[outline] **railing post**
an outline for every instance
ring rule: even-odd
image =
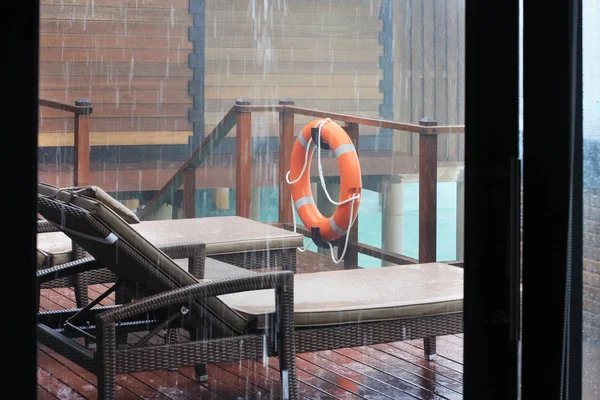
[[[431,132],[431,130],[423,129],[419,136],[419,240],[419,263],[436,262],[436,232],[437,210],[437,134]],[[424,127],[437,126],[437,121],[427,117],[420,120],[419,124]]]
[[[92,112],[91,102],[87,99],[81,98],[75,101],[75,106],[78,108],[74,116],[74,186],[85,186],[90,184],[89,180],[90,162],[90,115]]]
[[[391,252],[399,254],[403,254],[404,250],[404,223],[405,219],[404,208],[404,193],[406,176],[400,175],[391,175],[384,178],[381,185],[381,193],[383,194],[382,211],[382,248],[384,252]],[[382,267],[394,265],[391,261],[382,261]]]
[[[196,218],[196,167],[189,167],[184,171],[183,190],[183,206],[184,218]]]
[[[251,133],[251,111],[243,109],[243,106],[247,106],[252,103],[248,100],[239,98],[236,102],[236,215],[241,217],[250,218],[251,212],[251,200],[252,156]]]
[[[358,266],[358,249],[355,244],[358,243],[358,217],[348,233],[349,236],[348,241],[348,246],[344,260],[344,267]],[[356,123],[352,123],[346,122],[344,128],[352,141],[356,150],[357,156],[359,156],[359,125]],[[343,248],[338,248],[338,252],[343,251]]]
[[[285,179],[286,174],[290,167],[290,163],[291,155],[294,143],[294,113],[282,109],[279,113],[279,138],[280,142],[279,151],[279,198],[278,202],[279,206],[279,223],[286,223],[292,222],[293,218],[291,206],[291,190]],[[294,101],[288,98],[284,98],[279,101],[279,105],[286,106],[290,106],[294,105]]]

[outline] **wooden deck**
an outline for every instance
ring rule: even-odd
[[[419,340],[301,354],[297,355],[297,362],[300,399],[462,399],[463,379],[463,335],[451,335],[438,338],[438,359],[432,362],[423,359],[423,342]],[[172,400],[195,399],[279,399],[280,384],[277,359],[270,358],[265,366],[261,360],[223,363],[208,366],[209,380],[200,384],[194,381],[192,368],[181,368],[174,372],[158,371],[120,375],[117,380],[118,399],[157,399]],[[95,376],[42,345],[38,345],[38,399],[97,399]],[[43,290],[39,308],[46,310],[75,307],[72,289]],[[298,273],[339,268],[332,263],[329,257],[310,252],[298,254]],[[104,288],[100,285],[90,288],[90,298],[96,297]],[[109,298],[101,304],[111,304]]]

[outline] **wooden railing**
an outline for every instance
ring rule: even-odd
[[[285,181],[285,176],[289,168],[291,152],[295,138],[294,129],[294,115],[301,115],[329,119],[344,122],[344,128],[351,138],[358,152],[360,138],[359,129],[361,125],[383,128],[419,134],[419,255],[416,259],[358,242],[358,219],[349,233],[349,246],[344,261],[347,266],[357,265],[359,253],[397,264],[410,264],[436,261],[436,248],[438,135],[464,133],[464,126],[438,126],[436,121],[426,117],[417,124],[411,124],[296,107],[291,99],[284,98],[276,105],[252,105],[248,100],[240,99],[202,143],[199,147],[140,213],[142,219],[152,214],[183,185],[183,205],[185,217],[195,217],[195,169],[203,162],[214,147],[236,126],[236,215],[249,218],[251,214],[251,176],[252,166],[251,123],[252,113],[261,112],[279,112],[279,120],[279,225],[287,229],[292,229],[292,212],[289,201],[291,195],[289,186]],[[309,237],[309,231],[298,226],[299,231]],[[453,264],[460,265],[462,260],[456,260]]]
[[[63,111],[73,114],[74,122],[74,153],[73,186],[84,186],[90,184],[89,178],[90,166],[90,116],[93,110],[91,103],[88,99],[79,98],[73,105],[45,99],[39,99],[37,105]]]
[[[279,156],[279,221],[277,225],[292,230],[292,212],[289,201],[291,195],[289,186],[285,181],[285,176],[290,166],[291,153],[295,138],[294,129],[294,116],[299,115],[330,119],[344,123],[344,128],[351,138],[358,153],[360,137],[360,125],[383,128],[419,134],[419,251],[417,259],[362,243],[358,241],[358,219],[349,232],[349,244],[344,261],[346,266],[358,266],[358,253],[363,254],[396,264],[410,264],[436,261],[437,181],[437,159],[438,135],[464,133],[464,126],[438,126],[436,121],[429,118],[422,119],[418,125],[296,107],[291,99],[284,98],[276,105],[252,105],[249,100],[239,99],[201,144],[138,214],[141,220],[147,218],[157,211],[164,202],[173,201],[178,190],[183,187],[183,216],[189,219],[196,216],[196,170],[233,128],[236,127],[236,215],[249,218],[251,214],[252,162],[251,122],[253,112],[279,112]],[[89,100],[79,99],[72,105],[40,98],[39,105],[73,113],[74,123],[74,186],[89,185],[90,153],[90,118],[92,107]],[[308,237],[310,231],[299,225],[296,230]],[[462,260],[448,261],[456,265],[462,265]]]

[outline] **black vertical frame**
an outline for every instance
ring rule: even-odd
[[[582,291],[582,78],[581,55],[581,0],[550,1],[542,3],[524,0],[524,142],[523,279],[522,388],[523,399],[581,399]]]
[[[517,399],[518,390],[518,337],[514,338],[514,326],[511,322],[511,270],[512,250],[515,246],[511,244],[511,199],[511,175],[511,166],[519,156],[518,119],[518,54],[519,0],[493,2],[466,0],[465,130],[465,235],[464,266],[465,270],[464,313],[464,399],[469,400]]]
[[[7,395],[12,388],[17,398],[34,399],[37,393],[35,321],[38,309],[38,299],[36,295],[35,238],[36,204],[35,199],[37,176],[37,122],[39,46],[39,0],[17,2],[3,2],[0,14],[1,21],[0,26],[2,62],[2,124],[4,135],[1,156],[3,185],[18,197],[4,198],[2,205],[5,214],[3,220],[3,250],[11,253],[10,257],[6,258],[2,268],[4,324],[2,339],[4,344],[3,359],[8,361],[8,367],[15,371],[18,383],[14,388],[3,387],[3,394]]]

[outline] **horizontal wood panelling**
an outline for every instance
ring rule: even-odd
[[[105,62],[110,63],[115,61],[130,60],[130,62],[165,63],[187,63],[189,51],[184,49],[180,50],[152,49],[109,49],[93,47],[94,48],[77,48],[45,47],[40,49],[40,62],[51,61],[74,62]]]
[[[344,26],[334,26],[320,27],[316,30],[314,25],[299,24],[297,25],[281,23],[275,23],[271,25],[266,25],[264,29],[268,31],[269,36],[274,37],[293,36],[311,38],[317,37],[322,38],[336,37],[341,38],[346,37],[351,39],[355,37],[366,38],[378,38],[380,30],[380,24],[374,25]],[[223,23],[223,21],[207,21],[206,22],[207,35],[224,35],[229,36],[246,35],[263,34],[263,29],[250,23]]]
[[[186,144],[192,128],[187,116],[194,99],[188,90],[194,73],[188,65],[188,57],[194,46],[187,35],[194,18],[189,12],[189,0],[160,1],[156,0],[42,0],[40,12],[40,97],[71,103],[80,96],[90,99],[94,109],[91,120],[92,145]],[[378,117],[382,96],[378,89],[382,76],[378,58],[384,54],[378,39],[382,24],[378,18],[381,0],[367,2],[358,0],[317,2],[305,0],[270,1],[265,15],[265,3],[240,0],[206,0],[205,98],[205,132],[210,132],[239,97],[249,98],[253,104],[277,103],[282,96],[292,98],[298,106],[370,117]],[[59,111],[40,106],[40,146],[69,146],[72,142],[73,118]],[[262,112],[252,116],[253,137],[274,137],[278,135],[278,113]],[[312,117],[296,116],[294,130],[299,131]],[[367,128],[364,134],[377,134],[377,128]]]
[[[368,88],[340,87],[321,87],[317,89],[310,87],[291,87],[287,88],[275,87],[224,87],[220,88],[214,87],[206,87],[205,91],[207,99],[231,99],[232,105],[237,98],[243,97],[251,99],[258,98],[271,99],[275,102],[282,97],[290,97],[296,99],[311,99],[317,97],[321,98],[358,100],[365,99],[377,99],[381,97],[377,88]],[[91,97],[92,104],[109,102],[128,103],[189,103],[188,91],[173,90],[96,90],[92,93],[88,90],[72,90],[68,92],[64,90],[40,90],[40,96],[51,99],[66,101],[82,97]],[[67,93],[71,97],[64,97]]]
[[[150,78],[188,77],[192,77],[192,71],[188,66],[187,62],[178,64],[146,63],[134,62],[132,66],[131,59],[126,62],[114,62],[110,63],[106,62],[46,62],[40,63],[40,79],[45,76],[58,76],[65,77],[88,76],[117,77],[142,76]]]
[[[319,50],[342,49],[347,48],[357,50],[365,49],[371,50],[380,46],[377,38],[365,38],[358,36],[351,38],[343,38],[331,37],[326,40],[319,38],[289,37],[285,36],[269,37],[269,44],[272,49],[314,49]],[[208,35],[206,38],[206,44],[207,48],[256,48],[256,39],[252,36],[222,36]]]
[[[316,75],[359,74],[376,74],[380,71],[376,63],[372,62],[339,63],[335,64],[328,62],[281,62],[258,65],[252,62],[233,62],[225,59],[217,61],[207,61],[205,67],[207,73],[235,74],[261,74],[282,73]],[[135,62],[132,68],[131,59],[123,62],[45,62],[40,64],[40,75],[66,76],[67,72],[69,76],[88,75],[113,76],[137,76],[141,75],[151,77],[192,76],[192,72],[187,63],[175,64],[169,64],[168,68],[163,64]]]
[[[182,90],[188,89],[190,77],[173,77],[158,79],[150,79],[144,76],[134,76],[130,79],[124,76],[91,76],[87,75],[73,76],[48,76],[40,77],[40,85],[46,90],[60,90],[64,91],[67,84],[71,90],[87,90],[102,91],[119,89],[120,90],[148,90],[152,89],[156,90],[166,88]],[[97,115],[96,110],[96,104],[94,104],[94,114]]]
[[[187,131],[156,131],[145,132],[141,131],[109,132],[91,132],[90,141],[92,146],[136,145],[188,144],[188,137],[192,134],[191,129]],[[73,133],[55,133],[45,132],[38,135],[38,147],[73,146]]]
[[[152,8],[161,8],[168,9],[172,8],[181,9],[186,9],[189,5],[189,0],[167,0],[169,1],[161,0],[94,0],[94,5],[97,7],[120,7],[135,8],[141,6]],[[85,5],[91,1],[89,0],[44,0],[42,4],[55,5],[66,5],[64,3],[76,5]]]
[[[271,62],[275,61],[298,62],[330,62],[334,63],[343,62],[361,62],[365,60],[377,60],[382,54],[381,49],[377,48],[370,50],[338,49],[323,50],[305,49],[270,49],[268,58]],[[206,60],[211,61],[225,59],[232,61],[240,60],[261,62],[266,59],[264,50],[259,48],[255,49],[227,48],[208,48],[206,51]]]
[[[304,0],[283,0],[268,2],[271,6],[278,10],[286,10],[290,13],[325,13],[348,14],[373,15],[377,16],[381,2],[381,0],[366,1],[364,0],[332,0],[326,1]],[[252,5],[250,1],[226,0],[207,0],[206,3],[208,8],[212,10],[233,10],[240,11],[251,10]],[[261,1],[256,1],[255,6],[257,11],[263,8]]]
[[[207,8],[206,15],[206,21],[212,21],[242,24],[249,22],[261,23],[270,26],[274,24],[328,26],[345,26],[368,22],[377,21],[378,17],[377,12],[372,15],[355,12],[342,13],[330,12],[311,12],[304,9],[291,12],[277,11],[275,7],[271,7],[266,11],[262,8],[255,8],[254,14],[251,8],[244,10],[216,10]],[[67,4],[63,5],[49,5],[43,4],[40,8],[41,18],[55,20],[68,19],[72,21],[109,21],[120,20],[128,22],[168,22],[172,24],[180,24],[185,22],[189,15],[186,9],[161,9],[145,7],[128,7],[76,5]]]
[[[122,22],[85,21],[72,21],[68,19],[55,20],[51,20],[40,18],[40,33],[84,34],[91,35],[106,35],[106,34],[118,36],[122,35],[161,36],[177,37],[188,38],[188,28],[191,23],[191,15],[190,22],[177,25],[172,25],[167,22],[163,23],[133,22],[126,24]]]
[[[192,129],[191,125],[188,120],[186,115],[181,117],[148,117],[140,118],[136,117],[130,118],[94,118],[91,122],[91,132],[109,132],[168,131],[177,131],[181,130],[188,131]],[[69,133],[73,132],[73,125],[72,118],[49,118],[45,119],[40,119],[38,130],[40,133],[49,132],[62,132]]]
[[[286,10],[289,12],[309,12],[313,13],[330,12],[334,12],[338,14],[348,14],[377,15],[381,0],[368,1],[362,0],[333,0],[326,1],[304,0],[282,0],[268,3],[276,10]],[[167,1],[161,0],[94,0],[95,7],[117,7],[134,8],[142,6],[150,8],[158,8],[169,9],[172,7],[176,9],[186,9],[189,5],[189,0],[171,0]],[[251,1],[246,1],[242,2],[235,0],[206,0],[207,9],[216,10],[227,10],[246,11],[251,10]],[[91,0],[44,0],[43,4],[54,5],[65,5],[65,3],[83,6]],[[256,2],[256,6],[257,10],[262,8],[261,2]]]
[[[63,90],[48,90],[40,89],[40,97],[68,102],[72,99],[76,99],[82,97],[90,98],[92,105],[100,103],[149,103],[153,104],[162,103],[175,103],[190,104],[190,98],[185,90],[136,90],[132,88],[132,90],[95,90],[91,91],[87,90],[70,90],[68,93]]]
[[[192,43],[188,39],[187,35],[182,35],[173,37],[159,36],[109,35],[111,34],[96,35],[89,35],[84,32],[80,34],[66,34],[44,33],[40,34],[40,41],[48,47],[83,48],[120,49],[192,49]]]
[[[151,8],[142,2],[139,2],[139,7],[124,7],[118,4],[104,7],[96,5],[94,1],[91,5],[89,2],[81,5],[72,5],[66,0],[63,5],[56,5],[40,4],[40,20],[59,20],[80,21],[106,21],[110,22],[117,21],[121,21],[129,23],[136,22],[153,22],[174,24],[187,24],[191,17],[186,8],[165,8],[161,9]]]
[[[187,62],[189,50],[183,49],[132,49],[128,48],[118,49],[94,46],[90,48],[46,47],[40,49],[40,61],[103,62],[109,62],[127,60],[134,60],[138,62],[159,62],[180,63]],[[271,62],[279,61],[290,62],[361,62],[366,59],[376,59],[383,53],[379,50],[363,50],[359,51],[349,50],[331,50],[327,51],[306,49],[272,49],[269,56]],[[257,49],[223,48],[215,49],[209,47],[206,51],[206,61],[213,61],[225,60],[234,61],[262,62],[265,57],[264,51]]]

